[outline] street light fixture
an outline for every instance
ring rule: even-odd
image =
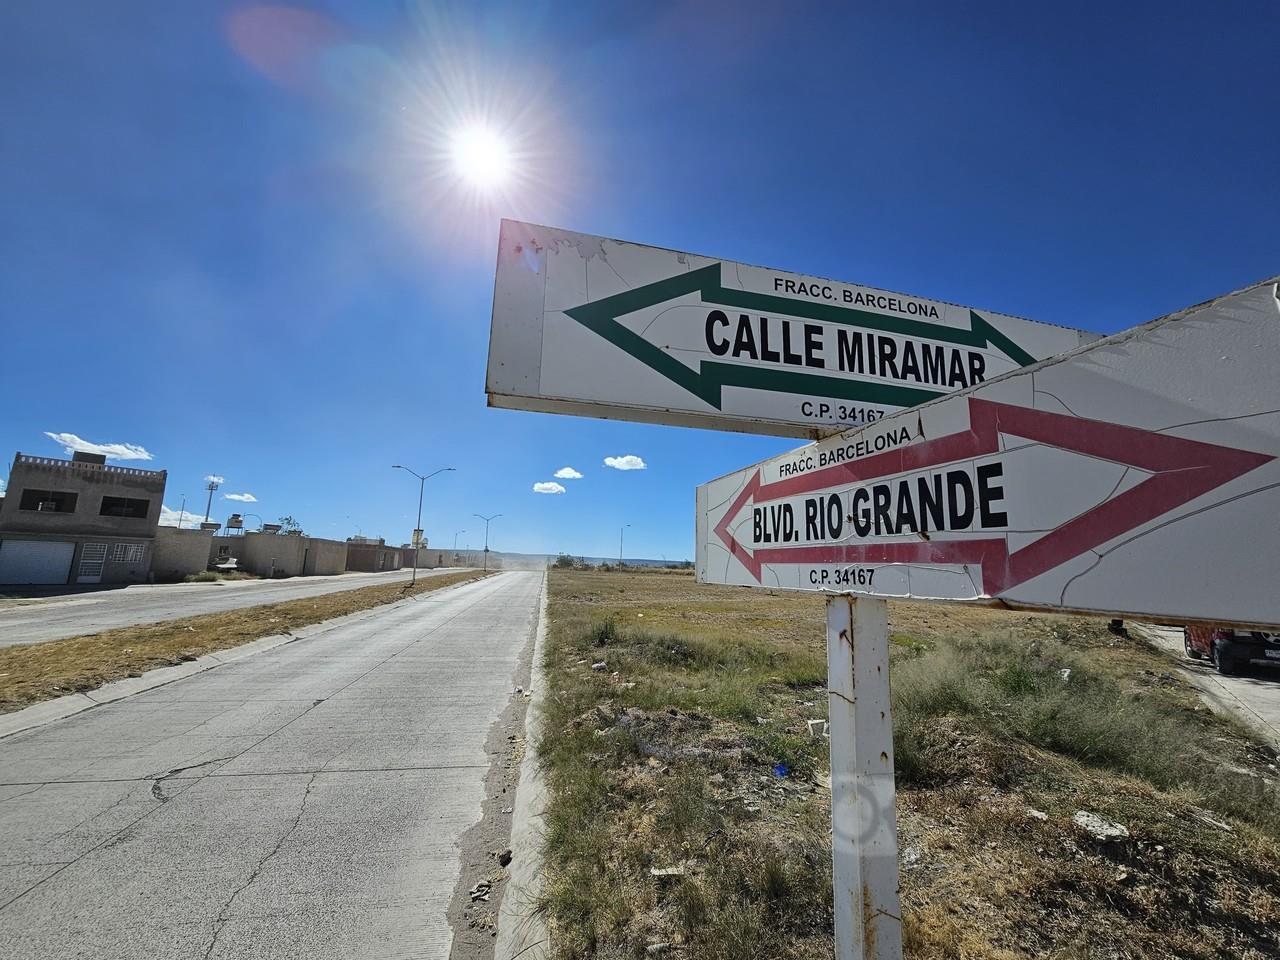
[[[478,518],[484,520],[485,524],[484,568],[484,572],[487,572],[487,563],[489,550],[488,541],[489,524],[494,519],[501,517],[501,514],[496,514],[488,517],[478,514],[473,514]]]
[[[411,578],[411,586],[416,585],[416,573],[419,556],[422,529],[421,522],[423,491],[426,480],[440,473],[454,471],[453,467],[441,468],[424,476],[408,467],[398,464],[393,465],[392,469],[402,469],[412,474],[420,480],[420,488],[418,504],[417,521],[415,532],[419,539],[413,545],[413,564]]]
[[[212,497],[214,493],[219,487],[219,482],[209,477],[207,480],[206,488],[208,492],[208,497],[206,509],[205,523],[210,522],[211,507]]]
[[[457,548],[457,540],[459,535],[466,532],[464,528],[464,530],[460,530],[455,533],[453,544],[453,548],[456,554]]]
[[[619,565],[620,569],[624,565],[623,560],[623,538],[625,529],[632,525],[628,523],[623,525],[620,529],[619,550]]]

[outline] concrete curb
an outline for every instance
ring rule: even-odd
[[[508,885],[500,903],[494,952],[494,960],[545,960],[550,954],[549,933],[545,918],[535,907],[543,887],[543,865],[541,851],[543,836],[543,817],[547,802],[547,791],[536,747],[543,735],[543,706],[546,688],[546,679],[542,660],[545,650],[548,580],[545,572],[531,667],[531,697],[525,720],[525,750],[513,809],[510,845],[515,855],[509,868]]]
[[[39,703],[0,717],[0,739],[68,717],[107,703],[112,703],[220,666],[262,653],[283,645],[313,637],[332,629],[411,602],[416,598],[405,598],[303,627],[295,633],[266,636],[237,646],[214,652],[188,662],[147,671],[139,677],[130,677],[110,682],[93,691],[72,694]],[[452,585],[423,595],[430,598],[488,578],[480,577],[472,580]]]

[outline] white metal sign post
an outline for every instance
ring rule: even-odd
[[[887,601],[841,594],[827,600],[827,636],[833,838],[833,881],[836,957],[840,960],[862,957],[878,960],[899,960],[902,956],[892,725],[888,668]]]
[[[799,437],[865,424],[1095,340],[1092,334],[923,298],[529,224],[505,219],[501,225],[486,391],[493,406]]]
[[[1273,279],[865,427],[823,441],[698,487],[698,580],[839,594],[828,601],[837,958],[901,957],[885,598],[933,599],[1259,627],[1280,626],[1275,574],[1280,562],[1280,304]]]

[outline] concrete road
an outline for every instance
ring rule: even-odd
[[[0,646],[46,641],[111,629],[300,598],[411,579],[411,569],[392,572],[267,580],[224,581],[216,583],[153,585],[138,585],[0,609]],[[418,571],[419,578],[455,571],[453,567]]]
[[[1262,667],[1250,668],[1249,674],[1238,676],[1222,676],[1206,661],[1195,661],[1185,657],[1182,628],[1143,624],[1131,624],[1138,632],[1174,656],[1186,674],[1204,693],[1212,706],[1228,711],[1270,741],[1275,749],[1280,750],[1280,669],[1270,670]]]
[[[486,771],[485,734],[510,698],[517,659],[536,629],[543,574],[508,572],[348,619],[321,634],[0,741],[0,957],[9,958],[441,958],[448,957],[452,937],[444,915],[459,875],[458,838],[480,817]]]

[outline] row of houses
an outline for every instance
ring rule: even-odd
[[[382,539],[359,537],[339,541],[278,532],[250,532],[233,535],[220,534],[215,523],[203,525],[207,529],[182,529],[159,525],[167,472],[109,465],[101,455],[76,452],[70,460],[19,454],[15,456],[5,494],[0,497],[0,584],[109,584],[174,581],[235,559],[237,568],[265,578],[338,574],[348,571],[379,572],[415,565],[426,567],[444,565],[444,555],[422,548],[388,546]]]

